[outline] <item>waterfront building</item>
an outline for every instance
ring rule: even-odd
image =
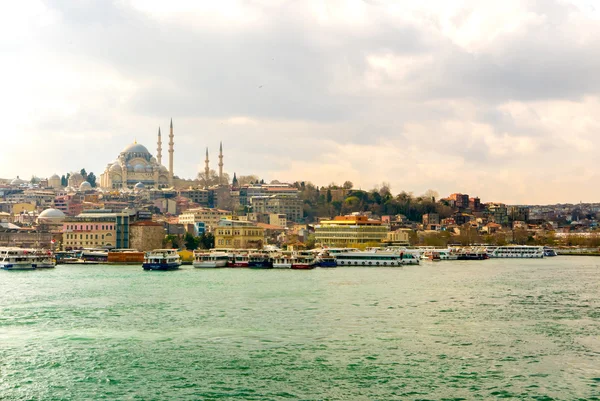
[[[163,242],[165,238],[165,232],[164,225],[160,223],[146,220],[147,221],[138,221],[129,225],[129,238],[130,236],[129,246],[133,249],[143,252],[152,251],[150,250],[163,248]]]
[[[303,201],[295,196],[280,195],[260,196],[256,196],[252,198],[252,208],[254,213],[285,214],[288,221],[298,222],[302,221],[303,215]]]
[[[179,224],[194,224],[200,222],[205,223],[206,230],[211,231],[219,224],[220,220],[230,215],[232,213],[225,210],[201,207],[199,208],[190,209],[183,212],[179,215]]]
[[[53,237],[51,232],[40,229],[35,230],[33,229],[24,229],[17,226],[1,223],[0,224],[0,247],[41,248],[47,249],[51,248],[51,242]]]
[[[215,247],[218,248],[241,249],[261,249],[264,244],[264,228],[258,226],[250,222],[247,222],[235,220],[221,220],[214,231],[215,241]]]
[[[364,216],[353,215],[349,216],[337,216],[332,220],[324,220],[315,226],[315,241],[323,246],[349,246],[358,244],[379,243],[386,239],[389,229],[387,225],[383,225],[380,220],[371,220]]]
[[[83,212],[77,216],[65,220],[63,224],[63,249],[75,249],[99,247],[110,248],[130,248],[129,224],[132,217],[136,214],[132,211],[116,212],[104,209],[105,210],[92,210]]]
[[[395,231],[387,232],[385,240],[382,241],[387,245],[402,246],[409,246],[409,234],[410,230],[406,229],[399,229]]]

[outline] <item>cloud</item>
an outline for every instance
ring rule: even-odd
[[[170,116],[175,122],[176,175],[194,177],[207,145],[214,161],[220,139],[225,144],[225,169],[240,174],[257,174],[266,179],[314,181],[317,186],[348,179],[367,189],[383,181],[391,182],[394,190],[421,192],[433,187],[441,193],[461,191],[479,195],[485,200],[546,203],[558,201],[593,200],[600,192],[583,180],[595,180],[593,155],[598,146],[600,39],[598,15],[584,0],[543,2],[508,0],[501,3],[470,1],[424,1],[242,2],[144,1],[49,1],[32,3],[30,8],[12,4],[14,19],[0,31],[6,39],[11,32],[20,44],[0,39],[5,74],[0,79],[7,96],[1,106],[10,117],[2,140],[10,148],[26,146],[30,156],[6,155],[4,176],[50,175],[84,167],[98,174],[134,138],[153,149],[159,124],[165,132]],[[555,187],[573,181],[582,188],[564,192]]]

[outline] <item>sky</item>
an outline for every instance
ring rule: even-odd
[[[32,0],[4,3],[0,27],[0,86],[5,94],[0,99],[1,132],[0,178],[60,175],[83,168],[98,175],[129,144],[137,140],[155,154],[158,127],[163,132],[163,164],[168,165],[166,147],[169,120],[173,119],[175,138],[174,174],[191,179],[204,167],[205,148],[209,148],[212,169],[217,169],[219,141],[223,141],[225,170],[230,176],[255,174],[267,181],[309,181],[319,186],[351,180],[357,188],[369,190],[386,181],[394,193],[405,191],[419,195],[432,188],[444,197],[457,191],[489,201],[525,204],[600,202],[600,168],[597,163],[600,138],[600,2],[588,0],[503,1],[399,0],[246,1],[136,0]]]

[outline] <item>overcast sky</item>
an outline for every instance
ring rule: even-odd
[[[203,166],[205,147],[209,147],[212,168],[217,168],[218,143],[223,140],[225,171],[239,175],[256,174],[268,181],[310,181],[320,186],[349,180],[365,190],[388,181],[394,193],[404,190],[420,194],[432,188],[444,196],[458,191],[490,201],[545,204],[559,202],[600,201],[600,100],[600,5],[591,0],[389,1],[381,0],[309,1],[77,0],[24,1],[4,3],[0,27],[2,143],[0,178],[60,175],[83,167],[99,175],[124,147],[136,140],[155,154],[158,126],[163,131],[163,164],[168,165],[166,147],[169,120],[172,116],[175,128],[175,175],[191,179]]]

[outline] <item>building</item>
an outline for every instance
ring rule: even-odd
[[[254,213],[285,214],[288,221],[299,222],[303,220],[303,202],[300,198],[284,195],[272,195],[268,196],[257,196],[252,198],[252,208]]]
[[[509,220],[508,211],[506,205],[499,203],[487,203],[486,206],[486,212],[488,219],[488,221],[496,223],[505,226],[509,224]]]
[[[269,214],[269,225],[283,227],[284,229],[287,225],[287,215],[285,214],[277,214],[273,213],[275,214]]]
[[[90,210],[82,213],[77,216],[65,220],[63,224],[63,249],[100,248],[130,248],[129,225],[132,218],[135,214],[132,212],[114,212],[111,210]]]
[[[194,224],[200,222],[204,223],[207,230],[211,231],[219,225],[220,220],[230,215],[231,212],[224,210],[212,208],[206,208],[203,207],[186,210],[179,215],[179,224]]]
[[[165,232],[164,225],[160,223],[151,221],[138,221],[129,225],[129,235],[130,239],[129,244],[131,248],[142,252],[146,252],[155,249],[159,249],[163,247],[163,242],[165,238]]]
[[[203,189],[193,189],[183,189],[178,191],[178,196],[187,198],[191,200],[191,201],[204,207],[208,207],[210,200],[210,191]]]
[[[141,183],[147,188],[164,188],[173,186],[173,165],[174,145],[173,124],[171,119],[169,142],[169,169],[162,165],[162,143],[160,127],[158,133],[158,139],[157,158],[153,157],[146,147],[136,141],[124,149],[119,155],[115,161],[108,164],[100,177],[100,186],[105,189],[133,188],[136,184]]]
[[[62,187],[61,182],[61,177],[56,174],[54,174],[49,178],[48,179],[48,187],[56,189],[58,189]]]
[[[397,229],[399,230],[388,232],[385,239],[385,240],[381,241],[388,245],[407,246],[409,245],[409,230],[405,229]]]
[[[17,228],[10,226],[7,224],[0,224],[0,246],[5,247],[37,248],[51,249],[52,233],[42,230],[36,230]]]
[[[438,213],[427,213],[429,214],[424,214],[422,217],[422,222],[425,230],[429,228],[426,228],[427,227],[434,225],[438,226],[440,223],[440,217]]]
[[[508,209],[508,214],[511,222],[512,221],[522,221],[526,222],[529,221],[529,207],[525,206],[509,206]]]
[[[467,194],[453,193],[455,194],[451,194],[448,198],[449,200],[453,201],[454,205],[454,207],[461,209],[465,209],[469,208],[469,197]]]
[[[222,220],[214,231],[215,241],[215,247],[218,248],[243,249],[261,249],[264,244],[264,228],[259,227],[250,222],[246,222],[233,220]]]
[[[383,225],[380,220],[371,220],[364,216],[350,215],[352,216],[337,216],[332,220],[324,220],[315,226],[315,241],[323,246],[352,246],[371,243],[380,243],[386,239],[389,229],[387,225]]]
[[[66,215],[71,216],[75,216],[79,214],[83,211],[83,197],[78,194],[71,194],[65,195],[57,196],[54,201],[54,208],[60,210]]]

